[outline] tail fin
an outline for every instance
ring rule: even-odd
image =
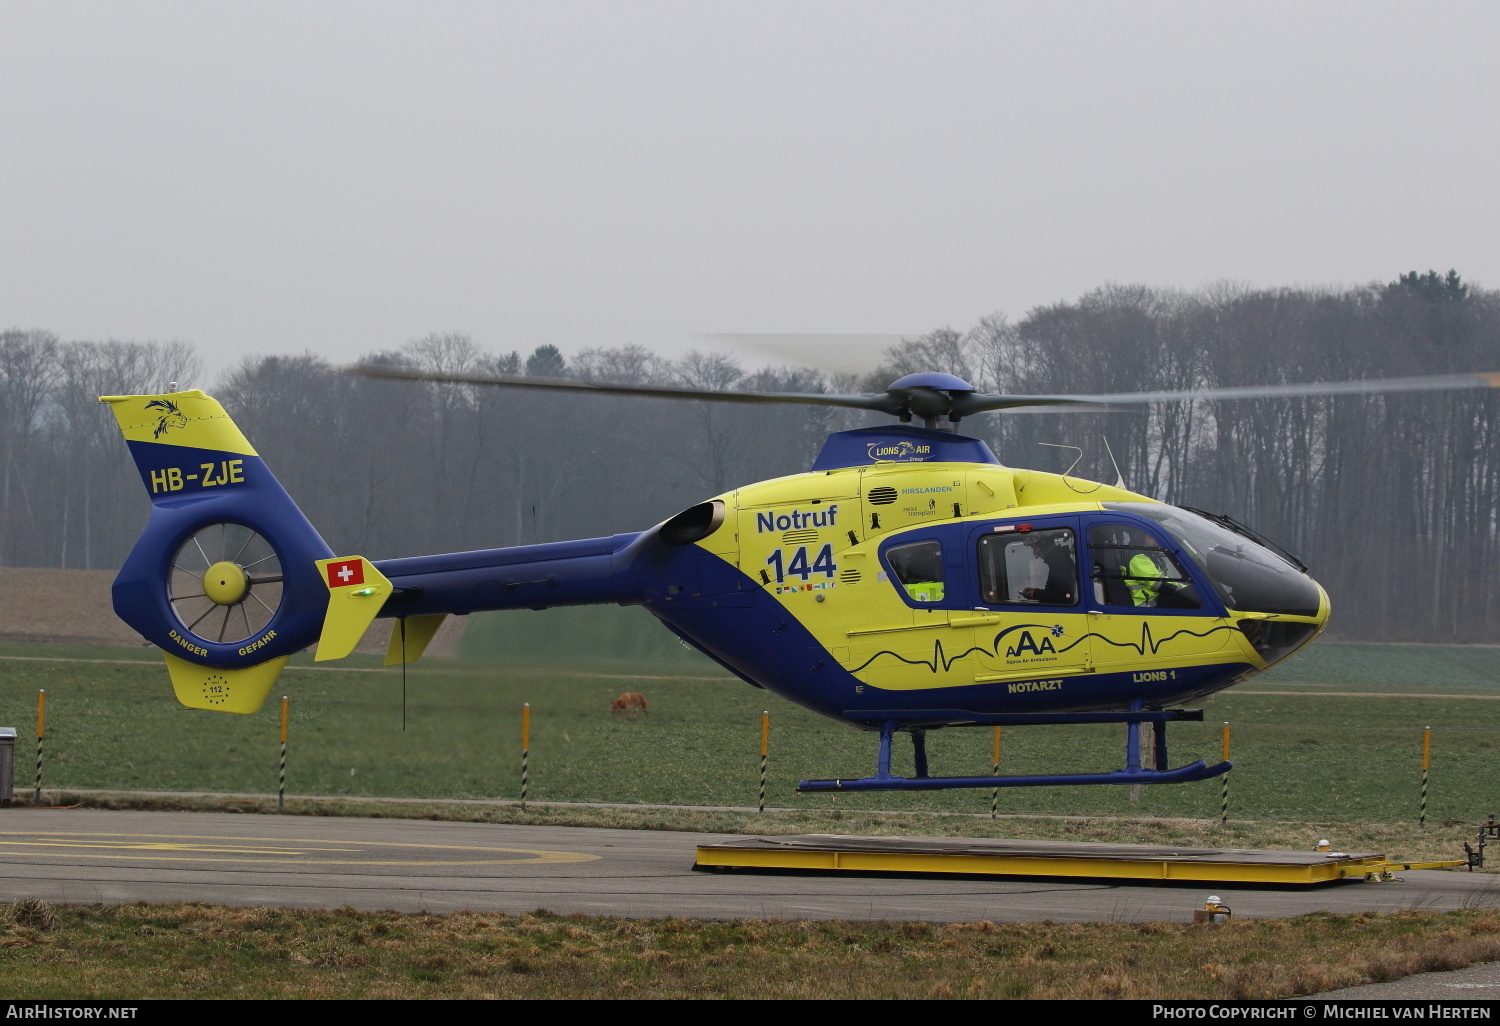
[[[153,505],[149,523],[112,585],[115,612],[141,635],[164,650],[178,699],[190,707],[249,713],[259,708],[287,657],[319,640],[330,597],[317,562],[334,556],[218,402],[197,389],[158,395],[100,397],[113,410]]]

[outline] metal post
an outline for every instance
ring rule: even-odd
[[[922,778],[929,776],[924,730],[914,729],[911,733],[914,750],[914,759],[915,777]]]
[[[1165,762],[1158,759],[1156,733],[1161,724],[1146,721],[1140,724],[1139,749],[1142,768],[1154,770],[1166,769]],[[1130,786],[1130,801],[1137,802],[1141,799],[1142,785],[1137,783]]]
[[[1132,721],[1127,723],[1127,738],[1126,767],[1128,771],[1137,771],[1141,770],[1140,747],[1140,729],[1141,725],[1139,721]]]
[[[34,803],[39,804],[41,800],[42,784],[43,746],[45,723],[45,689],[38,689],[36,732],[36,755],[35,778]]]
[[[759,791],[758,812],[763,814],[765,809],[769,726],[769,712],[763,710],[761,728]]]
[[[284,810],[285,787],[286,781],[288,710],[289,701],[287,696],[283,696],[281,703],[280,736],[280,754],[278,800],[278,813]]]
[[[526,702],[523,706],[522,719],[522,744],[520,806],[522,812],[526,810],[529,779],[529,748],[530,704]]]
[[[1001,726],[997,725],[994,728],[993,753],[993,776],[998,777],[1000,772],[1001,752]],[[992,820],[997,817],[999,787],[992,788],[991,811]]]
[[[1431,740],[1431,727],[1427,726],[1424,730],[1422,761],[1422,771],[1419,822],[1419,828],[1425,829],[1425,822],[1426,818]]]
[[[0,808],[10,808],[13,800],[14,770],[14,752],[16,736],[16,729],[8,727],[0,727]]]
[[[898,723],[893,720],[882,722],[877,764],[876,779],[891,779],[891,748],[893,737]]]
[[[1229,774],[1227,770],[1222,776],[1221,805],[1221,811],[1220,826],[1227,826],[1227,814],[1229,802]],[[1229,759],[1230,743],[1230,724],[1225,720],[1222,731],[1222,758],[1226,763]]]

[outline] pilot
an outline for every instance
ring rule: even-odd
[[[1071,549],[1067,544],[1065,532],[1060,531],[1050,534],[1049,538],[1036,540],[1031,543],[1033,554],[1046,563],[1048,572],[1047,581],[1043,588],[1028,587],[1021,590],[1020,597],[1051,605],[1070,605],[1074,603],[1075,579],[1074,557]]]
[[[1132,557],[1122,573],[1134,605],[1143,607],[1156,605],[1162,589],[1164,573],[1158,564],[1148,553],[1138,552]]]

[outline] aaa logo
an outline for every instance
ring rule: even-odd
[[[1057,653],[1050,636],[1043,635],[1039,644],[1034,638],[1030,630],[1022,631],[1015,645],[1006,649],[1006,658],[1014,658],[1024,654],[1039,655]]]

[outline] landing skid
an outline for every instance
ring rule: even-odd
[[[909,713],[900,719],[894,717],[880,721],[880,745],[875,776],[857,779],[805,780],[798,785],[799,792],[858,791],[902,791],[1041,786],[1163,784],[1205,780],[1229,771],[1233,765],[1227,761],[1210,766],[1201,760],[1176,769],[1167,769],[1166,723],[1171,720],[1202,720],[1201,710],[1144,710],[1137,700],[1129,712],[1111,713],[981,715],[961,714],[961,718],[977,724],[1124,722],[1127,728],[1127,765],[1122,769],[1106,773],[1018,776],[934,777],[928,775],[924,728],[902,725],[913,720],[931,721],[934,713]],[[898,777],[890,772],[893,735],[904,729],[912,735],[916,774],[912,777]],[[1156,725],[1150,769],[1141,765],[1140,723],[1153,721]]]

